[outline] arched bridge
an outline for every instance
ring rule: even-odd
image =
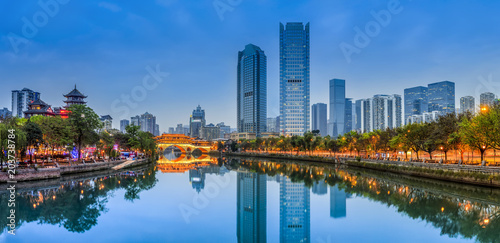
[[[193,139],[188,136],[181,134],[164,134],[160,136],[155,137],[156,143],[161,152],[165,151],[166,149],[175,147],[179,149],[183,154],[190,154],[197,150],[199,150],[203,155],[211,151],[213,146],[211,142]]]

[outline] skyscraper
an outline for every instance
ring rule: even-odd
[[[346,98],[345,101],[345,124],[344,133],[347,133],[353,130],[352,123],[353,125],[353,109],[352,111],[353,106],[352,99],[350,98]]]
[[[303,23],[287,23],[286,27],[280,22],[280,131],[283,135],[301,135],[309,130],[310,122],[310,46],[309,23],[304,26]]]
[[[142,114],[140,118],[141,120],[141,130],[145,132],[149,132],[153,135],[154,135],[157,133],[155,132],[156,128],[156,117],[153,115],[147,112],[143,114]]]
[[[441,82],[433,83],[428,85],[428,99],[429,103],[428,112],[437,111],[441,113],[441,114],[445,114],[455,112],[455,83],[448,81],[443,81]]]
[[[494,94],[490,92],[485,92],[480,95],[480,107],[488,107],[493,105],[495,101],[495,94]]]
[[[100,117],[100,120],[103,124],[103,129],[106,131],[110,131],[112,128],[112,122],[113,118],[109,115],[104,115]]]
[[[285,176],[280,176],[280,242],[310,242],[310,190],[301,183],[295,183]]]
[[[126,119],[122,119],[124,120],[120,120],[120,131],[123,133],[127,132],[126,131],[126,127],[130,125],[130,121]]]
[[[28,110],[28,104],[32,102],[40,99],[40,93],[26,88],[25,88],[21,90],[13,90],[12,93],[12,116],[22,118],[24,117],[24,112]]]
[[[330,104],[330,111],[329,118],[330,124],[328,124],[329,128],[328,134],[332,137],[336,137],[345,133],[345,116],[346,112],[345,107],[346,109],[345,84],[345,80],[339,79],[331,79],[330,82],[329,96]]]
[[[474,114],[475,112],[475,98],[471,96],[460,97],[460,113],[470,112],[470,113]]]
[[[322,136],[326,136],[327,134],[327,105],[323,103],[317,103],[312,106],[312,130],[318,130],[320,135]]]
[[[246,172],[237,172],[237,234],[238,242],[266,242],[267,235],[266,232],[267,221],[266,217],[267,211],[267,184],[266,175],[262,174]]]
[[[404,106],[405,118],[404,116],[405,121],[410,117],[414,115],[421,115],[429,110],[428,102],[428,87],[419,86],[417,87],[409,88],[404,90],[404,102],[405,102]]]
[[[190,136],[196,138],[196,137],[200,137],[200,129],[206,125],[205,115],[205,111],[201,109],[201,105],[197,105],[199,106],[194,110],[193,111],[191,116],[190,117],[189,127],[190,131]]]
[[[237,79],[237,120],[238,132],[242,132],[255,133],[257,137],[261,137],[261,133],[266,132],[267,128],[266,118],[267,120],[267,57],[259,47],[252,44],[248,44],[243,51],[238,52]]]

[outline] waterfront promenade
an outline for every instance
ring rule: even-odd
[[[500,166],[489,166],[446,163],[433,161],[429,163],[429,161],[404,161],[397,159],[393,160],[385,159],[372,159],[346,155],[336,156],[326,156],[308,155],[304,154],[300,155],[253,151],[247,152],[233,153],[229,152],[224,154],[226,156],[254,157],[272,159],[280,159],[300,161],[308,163],[322,163],[351,166],[365,168],[394,173],[435,179],[449,181],[485,186],[500,187]]]

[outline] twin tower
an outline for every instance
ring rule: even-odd
[[[302,23],[287,23],[286,26],[280,23],[280,134],[287,135],[302,135],[309,130],[310,124],[310,45],[309,22],[305,25]],[[258,138],[266,131],[267,107],[267,58],[263,51],[257,46],[250,44],[243,50],[238,53],[237,78],[237,127],[239,133],[255,133]]]

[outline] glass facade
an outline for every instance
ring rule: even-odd
[[[331,79],[330,82],[329,98],[330,100],[329,129],[328,134],[332,137],[336,137],[345,133],[346,113],[346,107],[345,84],[345,80],[339,79]]]
[[[421,115],[429,110],[428,105],[428,87],[419,86],[417,87],[409,88],[404,90],[405,114],[405,121],[413,115]]]
[[[322,136],[326,136],[327,134],[327,105],[323,103],[317,103],[312,106],[312,130],[319,130],[319,134]]]
[[[473,114],[475,113],[475,98],[471,96],[460,97],[460,112],[462,113],[469,112]]]
[[[302,135],[309,130],[310,124],[310,46],[309,23],[305,25],[302,23],[287,23],[286,27],[280,22],[280,131],[283,135]]]
[[[239,52],[238,56],[237,79],[237,122],[238,132],[243,133],[243,132],[256,133],[257,138],[261,136],[261,133],[266,132],[267,128],[267,58],[263,51],[255,45],[250,44],[245,47],[245,50]]]
[[[345,101],[345,126],[344,133],[347,133],[353,130],[352,123],[353,125],[353,103],[351,98],[346,98]]]
[[[433,83],[428,85],[428,102],[429,100],[428,112],[437,111],[443,114],[455,112],[455,83],[448,81],[441,81],[443,82]]]

